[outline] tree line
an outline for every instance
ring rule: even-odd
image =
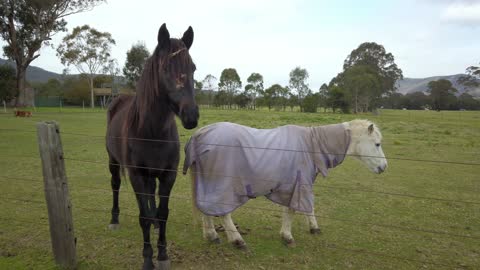
[[[394,56],[381,45],[373,42],[366,42],[361,44],[344,59],[342,71],[316,91],[312,90],[307,82],[310,73],[304,68],[296,67],[290,72],[288,85],[275,84],[265,87],[263,77],[260,73],[252,72],[244,85],[235,68],[225,68],[218,79],[212,74],[207,75],[203,80],[195,82],[198,103],[203,105],[227,108],[241,108],[256,109],[260,107],[281,110],[292,109],[297,107],[303,112],[315,112],[320,108],[347,113],[360,113],[375,110],[380,107],[420,109],[425,108],[438,110],[453,109],[478,109],[478,101],[468,94],[455,96],[456,91],[448,81],[442,80],[429,83],[427,94],[419,93],[409,94],[404,96],[396,92],[396,81],[403,79],[403,71],[396,65]],[[37,58],[40,47],[50,45],[51,36],[57,33],[67,31],[65,17],[90,10],[105,1],[99,0],[65,0],[51,1],[1,0],[2,6],[0,10],[0,36],[8,43],[4,48],[4,54],[15,62],[16,68],[12,70],[7,67],[0,67],[0,98],[5,101],[14,99],[19,106],[25,101],[25,72],[31,62]],[[109,81],[105,78],[110,76],[110,84],[119,75],[120,69],[116,60],[111,57],[110,52],[115,42],[110,33],[100,31],[87,25],[73,28],[56,48],[58,56],[66,68],[64,73],[68,73],[68,68],[74,66],[81,76],[63,76],[69,80],[58,81],[52,80],[44,84],[34,84],[40,94],[56,94],[63,95],[69,103],[77,104],[80,99],[94,107],[94,88],[98,81]],[[142,72],[144,63],[150,54],[144,43],[133,44],[127,52],[126,63],[122,70],[128,86],[133,89]],[[467,68],[465,76],[461,77],[458,82],[471,89],[479,87],[480,67],[472,66]]]

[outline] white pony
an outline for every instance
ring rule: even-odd
[[[202,128],[195,132],[185,147],[184,175],[191,167],[192,193],[195,207],[202,212],[203,237],[217,244],[220,240],[214,226],[213,216],[222,216],[224,228],[229,242],[240,248],[245,248],[246,244],[232,221],[231,212],[253,198],[263,196],[276,203],[284,206],[280,235],[286,244],[292,247],[295,243],[291,231],[292,215],[297,211],[302,212],[306,215],[312,235],[320,232],[314,213],[313,201],[314,197],[312,188],[318,172],[326,177],[329,169],[341,164],[346,156],[351,156],[363,162],[373,173],[381,174],[387,167],[387,162],[381,146],[382,136],[377,126],[368,120],[354,120],[338,124],[314,127],[305,127],[289,125],[271,129],[256,129],[226,122],[216,123]]]

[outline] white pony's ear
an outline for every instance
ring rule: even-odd
[[[372,124],[370,125],[369,125],[368,129],[369,135],[373,133],[374,129],[374,125]]]

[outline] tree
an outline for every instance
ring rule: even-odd
[[[402,71],[395,63],[393,54],[387,53],[384,47],[374,42],[366,42],[361,44],[358,48],[352,51],[347,57],[344,62],[343,69],[345,71],[350,68],[357,65],[362,65],[369,66],[379,76],[380,82],[378,93],[382,94],[392,92],[396,89],[395,85],[398,80],[403,79],[403,75]]]
[[[72,105],[82,105],[84,101],[87,105],[88,104],[90,88],[89,85],[89,80],[88,76],[84,75],[78,76],[71,76],[66,79],[63,84],[64,92],[64,98],[66,103]]]
[[[341,112],[348,113],[350,112],[350,105],[349,101],[351,100],[347,91],[346,90],[338,86],[334,85],[329,87],[329,94],[328,99],[327,101],[334,113],[337,109],[339,109],[343,111]]]
[[[296,92],[297,94],[298,99],[298,103],[300,107],[300,110],[303,111],[303,100],[305,96],[311,92],[308,85],[306,82],[307,78],[308,80],[309,75],[306,69],[303,69],[299,67],[297,67],[291,71],[289,75],[290,77],[289,82],[289,86],[291,90]]]
[[[370,109],[370,103],[381,97],[381,80],[378,74],[369,66],[361,64],[356,65],[348,68],[344,71],[343,76],[343,88],[350,93],[352,100],[350,103],[353,104],[353,109],[354,113],[366,111]]]
[[[261,74],[257,73],[252,73],[247,79],[248,84],[245,87],[245,92],[251,99],[253,103],[253,108],[255,111],[256,107],[256,97],[262,93],[264,89],[263,84],[263,77]]]
[[[234,96],[238,90],[242,85],[242,83],[239,76],[237,72],[234,68],[227,68],[222,71],[220,78],[220,81],[218,85],[220,89],[226,92],[228,96],[228,103],[230,109],[233,102],[233,98]]]
[[[93,28],[87,25],[74,28],[72,33],[63,38],[63,42],[57,49],[57,54],[60,58],[62,63],[67,66],[74,65],[77,69],[80,72],[88,75],[90,85],[91,107],[94,108],[94,104],[93,81],[98,71],[103,67],[109,63],[111,46],[115,44],[115,41],[108,32],[100,32]]]
[[[324,111],[325,113],[328,106],[327,104],[328,94],[328,87],[326,83],[323,83],[319,89],[319,92],[320,106],[324,108]]]
[[[265,105],[267,106],[269,110],[275,105],[276,105],[279,94],[282,90],[283,87],[282,86],[278,84],[275,84],[269,87],[270,88],[265,89],[264,94],[263,96]]]
[[[201,91],[203,88],[203,83],[200,81],[194,80],[194,89],[198,90],[196,91]]]
[[[202,89],[206,91],[207,93],[207,102],[209,105],[213,103],[213,98],[217,83],[217,78],[214,76],[208,73],[202,82]]]
[[[213,91],[215,90],[215,86],[217,83],[217,78],[214,76],[208,73],[202,82],[202,84],[205,90]]]
[[[278,102],[281,107],[282,105],[283,110],[285,111],[289,101],[289,97],[291,96],[291,92],[289,87],[281,87],[277,90],[279,102],[278,100]]]
[[[9,65],[1,65],[0,68],[0,100],[5,102],[9,102],[11,100],[15,97],[16,89],[16,84],[15,69]]]
[[[415,110],[419,110],[424,109],[429,107],[429,97],[422,92],[415,92],[404,95],[404,99],[405,101],[401,104],[399,108],[406,108]]]
[[[213,102],[214,106],[218,107],[226,105],[228,102],[228,93],[222,89],[215,94]]]
[[[458,105],[460,109],[475,110],[476,110],[480,109],[480,100],[477,100],[473,98],[473,96],[467,93],[462,93],[458,98]]]
[[[34,86],[39,96],[63,96],[62,84],[59,80],[52,78],[53,79],[49,79],[46,83],[42,83],[35,85]]]
[[[239,108],[246,108],[246,107],[250,101],[250,97],[245,93],[240,93],[234,97],[234,101],[236,105],[237,104]]]
[[[19,98],[15,101],[19,105],[25,102],[25,80],[26,70],[32,61],[41,56],[38,52],[43,45],[50,45],[51,37],[59,32],[66,31],[66,24],[65,17],[74,14],[90,10],[104,0],[47,0],[43,1],[39,0],[0,0],[0,36],[8,43],[4,48],[4,54],[9,58],[15,61],[16,67],[16,91],[15,96]]]
[[[458,89],[455,89],[450,81],[445,79],[441,79],[436,81],[430,81],[428,84],[428,88],[427,92],[430,92],[430,97],[432,101],[432,108],[436,110],[443,110],[448,109],[451,104],[452,106],[452,100],[454,99],[456,100],[454,93],[456,93]]]
[[[304,99],[304,112],[314,113],[317,112],[318,107],[320,102],[320,97],[319,93],[310,93],[306,95]]]
[[[127,51],[126,56],[127,54],[125,65],[123,68],[123,73],[127,81],[129,87],[136,89],[136,83],[140,77],[142,73],[144,65],[146,61],[150,54],[145,44],[141,42],[137,42],[136,44],[132,45],[131,49]]]
[[[472,89],[476,88],[480,86],[480,67],[475,66],[471,66],[466,69],[466,75],[460,77],[457,81],[459,83],[463,85],[469,89],[469,90]]]

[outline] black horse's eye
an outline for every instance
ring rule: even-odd
[[[380,147],[380,143],[376,143],[376,145],[375,143],[376,147]]]

